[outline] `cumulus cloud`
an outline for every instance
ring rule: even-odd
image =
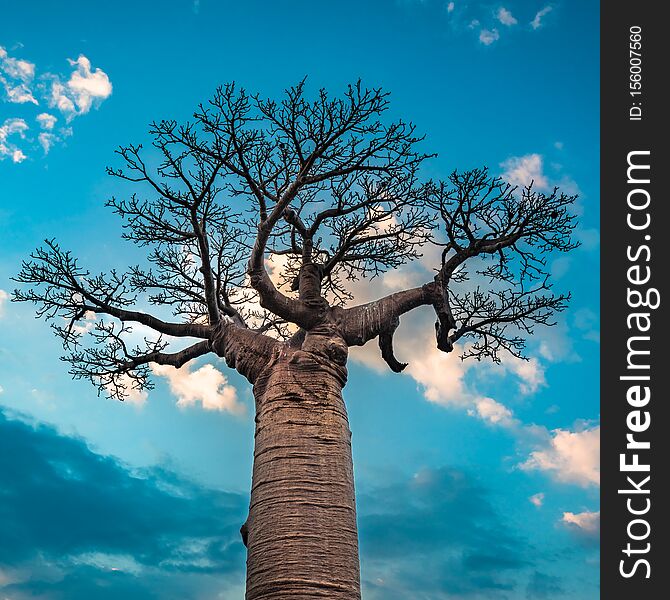
[[[28,103],[39,104],[32,92],[31,87],[35,74],[35,65],[28,61],[9,56],[7,51],[4,47],[0,46],[0,83],[4,89],[7,101],[11,103],[17,103],[19,104]]]
[[[455,3],[453,2],[449,2],[447,5],[447,11],[448,13],[452,13],[454,11],[455,7]]]
[[[499,40],[500,36],[498,29],[495,28],[491,29],[484,29],[480,30],[479,37],[479,42],[487,46],[488,46]]]
[[[422,307],[403,316],[399,327],[394,337],[394,349],[398,360],[409,363],[403,374],[412,377],[419,385],[426,399],[437,404],[457,406],[472,409],[481,395],[467,385],[465,380],[468,373],[485,371],[500,375],[511,374],[518,379],[520,390],[525,394],[534,393],[544,382],[544,372],[538,360],[523,361],[512,356],[502,356],[501,365],[493,367],[490,363],[482,363],[472,360],[460,360],[462,349],[457,345],[453,352],[445,353],[437,349],[434,331],[434,311],[428,307]],[[348,287],[354,295],[357,303],[365,303],[392,293],[420,285],[434,277],[433,267],[440,263],[440,247],[428,246],[423,249],[423,256],[421,260],[405,267],[387,272],[372,280],[354,282]],[[388,373],[388,367],[382,359],[377,343],[371,342],[362,347],[350,348],[351,359],[381,373]]]
[[[88,113],[92,107],[98,105],[112,94],[112,84],[107,74],[99,68],[92,69],[90,60],[82,54],[75,60],[68,59],[69,64],[75,68],[68,81],[63,83],[58,76],[52,76],[49,102],[50,107],[59,109],[69,121],[76,116]]]
[[[539,508],[543,505],[545,497],[545,493],[540,492],[533,495],[529,498],[529,501],[535,506]]]
[[[207,364],[192,372],[187,364],[179,369],[172,366],[152,364],[152,370],[155,374],[166,378],[170,389],[178,398],[177,404],[181,407],[194,406],[199,403],[206,410],[214,410],[230,412],[236,414],[244,413],[244,406],[238,402],[237,391],[233,386],[228,384],[227,378],[212,365]]]
[[[21,149],[16,146],[15,139],[25,139],[25,132],[30,128],[25,120],[20,118],[7,118],[0,127],[0,160],[8,158],[15,163],[19,163],[25,160],[26,156]]]
[[[463,349],[457,345],[452,353],[445,353],[437,349],[434,331],[434,311],[429,307],[422,307],[403,316],[394,337],[394,349],[398,360],[409,363],[402,375],[413,377],[427,401],[446,406],[457,406],[470,411],[473,416],[482,417],[476,406],[477,402],[493,400],[486,399],[467,380],[469,376],[502,377],[512,375],[516,380],[521,394],[530,395],[546,384],[543,365],[536,357],[526,361],[501,352],[501,363],[497,365],[487,362],[460,359]],[[365,303],[392,293],[417,286],[430,280],[434,275],[433,267],[441,261],[439,246],[426,246],[421,261],[385,273],[373,280],[354,282],[349,286],[358,303]],[[381,357],[379,349],[374,341],[363,346],[350,348],[350,358],[380,373],[388,373],[388,367]]]
[[[88,113],[112,94],[112,84],[108,76],[101,68],[93,68],[89,59],[82,54],[75,60],[67,59],[73,70],[67,77],[47,72],[36,78],[36,65],[30,62],[10,56],[5,48],[0,45],[0,90],[4,89],[4,96],[0,97],[2,101],[17,104],[32,104],[39,106],[41,100],[62,114],[66,123],[71,121],[74,117]],[[26,136],[27,124],[24,118],[8,118],[0,128],[0,160],[7,159],[19,164],[27,158],[26,149],[30,150],[39,144],[46,155],[57,142],[62,141],[73,132],[70,127],[57,127],[58,117],[42,109],[34,117],[40,131],[36,136]],[[14,136],[14,140],[9,140],[9,136]]]
[[[598,531],[600,527],[600,511],[596,512],[587,512],[577,513],[567,512],[563,513],[562,521],[567,524],[578,528],[584,531],[593,533]]]
[[[515,374],[519,380],[519,389],[522,394],[529,395],[536,393],[542,387],[546,386],[546,382],[544,368],[537,358],[533,357],[526,360],[521,360],[509,354],[502,356],[502,365]]]
[[[513,427],[519,423],[513,416],[512,411],[500,403],[491,398],[483,398],[476,401],[475,405],[476,415],[483,420],[495,425],[499,425],[503,427]]]
[[[542,26],[542,21],[545,16],[553,10],[552,6],[546,6],[537,12],[530,24],[532,29],[536,30]]]
[[[598,547],[600,540],[600,511],[595,512],[585,511],[580,513],[564,512],[559,523],[580,545],[588,547]]]
[[[522,156],[512,156],[504,161],[499,165],[504,169],[502,176],[508,183],[521,187],[526,186],[533,182],[535,188],[541,190],[549,188],[548,180],[543,171],[543,159],[541,155],[536,153],[532,153]]]
[[[600,512],[590,512],[586,511],[580,513],[564,512],[561,520],[562,524],[574,533],[588,537],[597,537],[600,532]]]
[[[580,431],[572,431],[561,429],[557,429],[551,432],[551,437],[545,447],[533,451],[528,459],[520,467],[525,470],[537,470],[546,472],[559,482],[576,484],[583,487],[598,486],[600,482],[600,426]]]
[[[501,24],[508,26],[512,26],[518,23],[517,19],[515,18],[509,10],[501,6],[496,13],[496,17]]]
[[[45,112],[37,115],[36,120],[42,129],[49,131],[53,130],[56,123],[58,119],[53,115]]]

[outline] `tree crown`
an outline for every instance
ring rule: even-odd
[[[423,139],[406,121],[384,122],[389,94],[355,83],[334,99],[323,90],[309,100],[302,81],[276,101],[248,94],[232,84],[219,88],[210,103],[200,106],[190,122],[162,121],[151,123],[152,148],[131,145],[117,149],[122,166],[106,169],[110,175],[136,184],[138,190],[125,198],[112,198],[107,203],[124,221],[123,237],[147,249],[147,265],[132,266],[125,272],[93,275],[51,239],[33,253],[15,279],[26,286],[14,292],[14,300],[32,302],[62,340],[74,378],[87,378],[110,395],[123,399],[131,388],[150,387],[150,363],[179,365],[213,350],[253,382],[272,348],[282,340],[293,345],[327,321],[349,347],[378,338],[382,356],[395,372],[405,368],[393,355],[392,338],[401,315],[423,304],[435,309],[437,346],[447,353],[462,339],[464,357],[500,359],[502,351],[522,356],[526,337],[536,325],[552,325],[554,315],[565,308],[570,295],[552,293],[545,261],[552,251],[565,252],[577,246],[570,237],[576,223],[570,208],[576,199],[555,189],[546,195],[530,185],[521,191],[482,169],[452,173],[446,181],[421,181],[421,164],[431,156],[418,150]],[[370,278],[420,258],[427,243],[442,249],[433,280],[418,288],[401,291],[367,304],[352,306],[351,280]],[[127,338],[134,322],[150,327],[159,336],[131,348]],[[171,309],[169,320],[138,309],[142,304]],[[171,351],[175,340],[187,339],[181,350]],[[95,320],[91,329],[80,326],[85,319]]]

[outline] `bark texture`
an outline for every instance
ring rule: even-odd
[[[333,326],[323,325],[297,338],[298,344],[281,344],[273,349],[271,359],[255,381],[256,425],[253,477],[249,516],[241,532],[248,548],[246,600],[327,598],[352,600],[360,598],[358,549],[350,430],[341,391],[346,381],[347,346]]]

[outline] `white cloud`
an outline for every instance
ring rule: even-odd
[[[47,154],[51,148],[56,142],[58,139],[57,135],[47,132],[41,132],[38,136],[38,141],[40,145],[43,149],[45,154]]]
[[[79,114],[84,114],[88,112],[95,101],[102,101],[110,96],[112,92],[112,85],[107,74],[98,67],[92,72],[90,59],[81,54],[76,61],[72,60],[68,61],[71,66],[76,66],[75,70],[68,81],[67,86],[79,110]]]
[[[79,322],[74,324],[72,329],[75,332],[82,335],[90,331],[95,325],[96,318],[96,314],[92,311],[86,311],[83,318],[83,322]]]
[[[453,2],[449,2],[447,5],[447,12],[450,13],[454,11],[455,7],[455,3]]]
[[[58,120],[56,117],[48,113],[42,113],[37,115],[36,119],[43,131],[38,134],[37,139],[45,154],[46,155],[54,145],[72,134],[72,129],[69,127],[61,127],[58,131],[58,133],[55,132],[55,125]]]
[[[479,34],[479,41],[484,45],[488,46],[499,40],[500,36],[498,30],[494,28],[490,30],[488,29],[482,29]]]
[[[132,385],[134,382],[130,376],[126,374],[124,374],[119,377],[118,382],[121,386],[125,386],[125,394],[126,392],[125,402],[138,406],[142,406],[146,401],[148,397],[148,393],[144,390],[138,389]],[[111,395],[114,391],[114,386],[109,385],[105,386],[107,390]]]
[[[52,108],[56,108],[65,114],[71,117],[74,115],[76,109],[73,100],[69,97],[67,88],[58,80],[53,80],[51,88],[51,95],[49,99],[49,104]]]
[[[24,119],[18,118],[7,118],[0,128],[0,143],[5,142],[10,135],[18,134],[20,137],[24,137],[25,131],[29,129],[29,127]]]
[[[118,571],[135,575],[139,574],[142,569],[141,565],[137,562],[133,556],[124,554],[115,554],[100,552],[87,552],[77,555],[71,556],[70,559],[74,564],[92,566],[99,570],[112,571]]]
[[[507,369],[516,374],[520,381],[519,388],[522,394],[529,395],[536,393],[540,387],[546,386],[546,381],[544,372],[544,368],[535,356],[527,360],[519,359],[511,355],[506,355],[502,357],[502,363]]]
[[[28,103],[39,104],[32,92],[31,87],[35,74],[35,65],[26,60],[18,59],[9,56],[5,48],[0,45],[0,83],[4,87],[7,101],[14,103]]]
[[[51,81],[50,91],[47,99],[50,107],[57,109],[66,116],[66,120],[70,121],[76,116],[88,113],[93,106],[97,106],[112,94],[112,84],[107,74],[99,68],[92,69],[90,60],[85,55],[81,55],[75,60],[68,59],[69,64],[75,68],[68,80],[64,83],[58,75],[48,74],[47,76]]]
[[[39,124],[42,129],[49,131],[53,130],[56,123],[58,119],[53,115],[45,112],[37,115],[36,120]]]
[[[547,6],[537,12],[534,18],[530,24],[533,29],[536,30],[541,27],[543,17],[549,13],[554,9],[550,6]]]
[[[415,348],[414,352],[409,350],[410,343],[397,343],[399,359],[408,356],[410,361],[406,371],[422,388],[424,397],[431,402],[446,405],[454,404],[459,405],[469,405],[473,399],[472,392],[466,389],[464,382],[465,373],[474,365],[462,361],[458,358],[457,349],[454,353],[446,354],[436,349],[434,340],[427,340],[417,336],[418,343],[423,348]]]
[[[14,149],[11,153],[12,162],[16,163],[20,163],[24,161],[27,157],[21,149]]]
[[[477,416],[493,425],[498,425],[507,428],[515,427],[519,422],[513,416],[512,411],[500,403],[490,398],[482,398],[476,401],[475,406]]]
[[[526,462],[520,466],[525,470],[538,470],[547,472],[558,481],[566,483],[573,483],[584,487],[600,485],[600,426],[589,429],[573,432],[561,429],[554,430],[546,447],[532,452]]]
[[[480,363],[474,360],[460,360],[463,348],[457,345],[451,353],[445,353],[437,349],[434,331],[434,313],[431,307],[422,307],[403,316],[399,327],[394,336],[394,350],[399,361],[409,363],[403,374],[411,376],[419,385],[425,398],[431,402],[444,405],[455,405],[472,409],[483,396],[466,385],[465,379],[469,371],[499,375],[511,374],[518,378],[521,394],[528,395],[534,393],[545,384],[544,370],[538,359],[533,358],[528,361],[518,359],[509,354],[501,355],[501,365],[493,365],[489,362]],[[441,249],[437,246],[425,246],[421,261],[400,269],[391,270],[372,280],[354,282],[348,286],[359,304],[365,303],[398,291],[419,286],[435,277],[433,267],[441,262]],[[381,357],[377,343],[373,341],[360,348],[350,348],[351,359],[382,373],[388,373],[388,367]]]
[[[9,137],[17,137],[21,139],[25,139],[25,133],[29,128],[25,120],[20,118],[7,118],[0,127],[0,160],[9,157],[13,162],[18,163],[24,161],[26,156],[13,142]]]
[[[537,343],[538,351],[541,357],[550,362],[580,362],[582,359],[575,349],[574,342],[575,337],[568,326],[565,319],[559,319],[555,326],[538,329],[535,335],[535,342]]]
[[[586,511],[580,513],[564,512],[561,520],[564,525],[574,531],[589,536],[597,536],[600,531],[600,512],[590,512]]]
[[[509,10],[503,7],[500,7],[497,12],[496,16],[500,23],[507,26],[512,26],[518,23],[517,19],[515,18]]]
[[[5,305],[9,298],[9,294],[4,290],[0,288],[0,317],[4,316]]]
[[[107,74],[99,68],[92,68],[90,60],[82,54],[75,60],[68,59],[70,66],[74,68],[67,79],[57,74],[45,73],[35,80],[36,66],[31,62],[9,56],[5,48],[0,45],[0,89],[4,88],[5,94],[0,99],[11,103],[26,103],[39,104],[34,94],[35,89],[40,92],[49,106],[58,110],[65,116],[65,121],[69,123],[74,117],[87,113],[111,95],[112,91],[112,84]],[[43,111],[34,116],[42,132],[36,136],[27,139],[27,143],[32,146],[39,144],[46,155],[54,144],[64,139],[72,133],[70,127],[61,127],[56,131],[57,116]],[[0,129],[0,160],[7,158],[18,164],[27,158],[25,151],[7,139],[11,135],[16,134],[25,140],[24,132],[28,127],[24,119],[8,118]],[[21,128],[17,128],[16,124],[21,124]]]
[[[542,506],[544,502],[545,494],[541,492],[538,493],[533,495],[529,498],[529,500],[534,506],[538,507],[538,508]]]
[[[167,379],[170,389],[178,398],[177,404],[181,407],[195,406],[199,402],[204,410],[212,410],[225,411],[237,414],[244,413],[244,406],[238,402],[236,389],[231,385],[229,385],[226,377],[212,365],[207,364],[194,371],[190,371],[188,364],[178,369],[172,366],[152,364],[151,368],[154,373]]]
[[[510,184],[523,187],[534,181],[534,187],[541,190],[549,187],[548,179],[543,172],[543,159],[541,155],[536,153],[532,153],[522,156],[513,156],[503,161],[500,165],[504,170],[502,177]]]

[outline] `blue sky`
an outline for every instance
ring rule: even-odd
[[[94,269],[124,268],[142,257],[137,249],[119,241],[120,222],[102,205],[120,186],[103,173],[118,145],[146,141],[147,123],[160,118],[184,119],[222,83],[232,81],[271,97],[307,76],[309,89],[339,90],[357,78],[391,92],[391,116],[411,119],[426,136],[425,149],[439,154],[425,167],[425,176],[444,177],[453,170],[484,166],[518,184],[528,179],[579,194],[581,248],[550,264],[557,288],[573,291],[573,303],[556,328],[540,332],[529,344],[530,362],[507,360],[500,366],[463,362],[433,351],[431,314],[419,313],[402,321],[397,347],[415,357],[403,376],[381,369],[373,347],[352,354],[346,391],[353,438],[365,599],[594,599],[598,597],[599,467],[598,333],[599,3],[508,0],[501,3],[396,0],[361,2],[226,2],[174,0],[158,3],[2,2],[0,25],[0,488],[0,593],[3,598],[243,598],[244,554],[237,532],[248,502],[253,436],[251,393],[243,380],[213,359],[201,359],[177,376],[158,376],[155,391],[124,404],[98,397],[90,384],[70,381],[59,344],[43,322],[34,320],[31,307],[7,301],[21,262],[44,238],[55,237]],[[386,276],[362,292],[374,295],[422,274],[428,263]]]

